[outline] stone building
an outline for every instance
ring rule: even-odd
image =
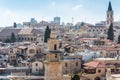
[[[18,34],[17,38],[19,42],[25,41],[36,42],[37,42],[37,40],[43,41],[44,32],[43,34],[42,30],[37,29],[33,28],[26,27],[22,29],[21,30]]]
[[[88,80],[102,80],[106,79],[106,74],[107,68],[110,68],[111,72],[111,73],[115,73],[113,74],[118,73],[120,72],[120,64],[119,59],[109,58],[97,58],[92,61],[84,64],[84,68],[85,74],[81,75],[86,77],[90,79]]]
[[[59,40],[56,39],[56,33],[55,29],[52,29],[51,32],[50,39],[48,41],[48,46],[49,50],[46,56],[45,67],[45,80],[62,80],[62,75],[63,77],[62,72],[62,68],[61,55],[61,51],[59,51]]]
[[[50,38],[48,41],[48,50],[49,50],[46,55],[46,60],[44,61],[45,67],[45,80],[67,80],[65,79],[70,80],[70,76],[63,76],[63,72],[61,71],[63,71],[62,66],[63,66],[62,55],[61,57],[62,53],[59,48],[59,45],[60,43],[58,39],[56,39],[56,31],[53,27],[53,29],[51,29],[51,33]]]

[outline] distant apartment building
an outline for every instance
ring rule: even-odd
[[[60,25],[60,17],[54,17],[54,23],[56,23]]]

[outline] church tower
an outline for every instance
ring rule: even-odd
[[[59,41],[60,40],[56,39],[56,37],[57,32],[54,27],[52,30],[51,28],[51,32],[50,39],[48,41],[48,48],[49,50],[46,55],[45,66],[45,80],[62,80],[62,66],[61,55],[61,51],[59,51]]]
[[[107,26],[111,26],[110,25],[113,21],[113,12],[111,2],[109,2],[107,13],[107,24],[106,22]]]

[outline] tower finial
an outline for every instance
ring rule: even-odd
[[[112,11],[112,8],[111,1],[109,1],[108,10],[108,11]]]

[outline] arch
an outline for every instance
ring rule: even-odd
[[[28,38],[28,42],[30,39],[31,38]]]
[[[57,50],[57,45],[55,43],[54,48],[54,50]]]
[[[96,77],[94,80],[101,80],[100,77]]]
[[[33,38],[31,38],[31,41],[33,41]]]

